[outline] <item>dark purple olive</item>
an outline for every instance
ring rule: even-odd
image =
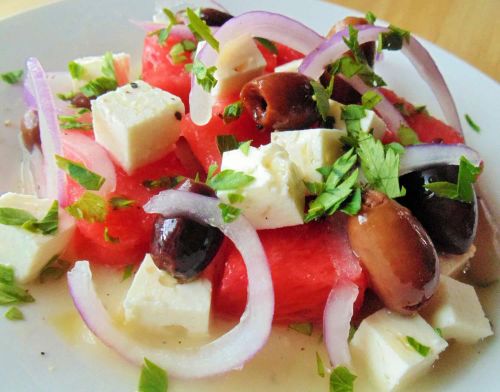
[[[283,72],[281,73],[272,73],[258,77],[247,83],[241,91],[240,96],[246,110],[250,113],[260,129],[269,130],[295,130],[308,128],[319,121],[320,117],[316,107],[316,103],[313,98],[314,92],[308,77],[296,72]]]
[[[71,104],[76,107],[79,108],[91,109],[91,105],[90,98],[86,96],[82,93],[77,93],[71,100]]]
[[[438,181],[457,182],[458,172],[458,166],[448,165],[441,165],[428,168],[410,173],[401,177],[400,181],[407,191],[406,196],[397,200],[411,210],[424,227],[434,243],[436,249],[440,252],[455,254],[463,254],[469,249],[475,237],[478,217],[477,202],[468,203],[437,196],[424,188],[424,184]]]
[[[362,208],[358,216],[349,216],[347,228],[350,242],[353,251],[358,257],[368,273],[372,288],[388,309],[404,314],[411,314],[418,310],[434,293],[437,287],[439,280],[438,256],[431,240],[422,226],[409,210],[385,195],[375,191],[369,191],[364,194]]]
[[[221,26],[229,20],[234,17],[230,14],[216,9],[210,8],[201,8],[200,13],[200,17],[208,26],[217,27]]]
[[[150,252],[155,263],[159,268],[168,272],[180,282],[186,282],[194,279],[208,266],[221,246],[224,236],[217,228],[197,222],[186,217],[168,218],[159,215],[155,221],[152,241],[150,247]],[[214,196],[213,190],[204,184],[188,179],[179,185],[177,189],[207,196]]]
[[[41,144],[39,124],[39,120],[38,115],[36,111],[31,109],[26,111],[21,121],[20,126],[21,134],[23,143],[27,150],[31,152],[34,146],[40,146]]]

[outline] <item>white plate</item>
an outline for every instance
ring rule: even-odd
[[[70,316],[61,328],[61,316],[53,316],[69,306],[64,281],[48,292],[43,289],[34,289],[37,303],[23,307],[27,322],[9,322],[0,316],[0,378],[3,391],[133,391],[137,383],[138,371],[93,341],[91,335],[84,333],[85,340],[72,340],[69,332]],[[130,52],[135,60],[139,62],[143,33],[127,23],[128,18],[147,19],[153,10],[153,1],[133,1],[109,0],[105,1],[72,0],[54,4],[0,22],[0,72],[20,68],[28,56],[37,56],[48,71],[62,70],[71,59],[85,55],[99,54],[109,50]],[[480,181],[482,193],[488,200],[496,220],[500,222],[500,177],[495,175],[495,168],[500,166],[498,126],[500,122],[500,89],[497,83],[469,65],[430,43],[426,43],[450,86],[457,103],[461,119],[468,112],[480,125],[483,131],[478,136],[462,120],[468,144],[479,150],[486,163],[486,169]],[[445,358],[420,386],[419,390],[460,391],[480,390],[489,391],[498,389],[497,365],[500,360],[500,339],[494,338],[469,350],[465,361],[456,350],[446,354]],[[0,162],[1,172],[0,193],[16,189],[20,151],[18,146],[16,126],[23,110],[20,88],[1,84],[0,89]],[[344,8],[325,3],[308,1],[306,8],[303,1],[273,0],[254,0],[251,5],[242,1],[222,1],[232,13],[236,14],[249,9],[264,9],[280,12],[303,21],[323,33],[338,19],[354,13]],[[405,59],[397,53],[388,55],[379,68],[389,85],[402,95],[417,103],[426,103],[431,112],[441,118],[441,113],[428,90]],[[304,370],[300,367],[288,367],[284,375],[273,369],[274,361],[267,361],[268,368],[259,370],[250,365],[246,370],[255,376],[251,383],[236,390],[249,390],[328,391],[326,379],[318,389],[310,383],[287,384],[287,378],[293,379],[291,374]],[[484,302],[485,310],[495,326],[500,320],[500,293],[497,285],[490,289]],[[199,390],[200,384],[182,385],[172,379],[170,391]],[[307,358],[312,373],[315,366],[314,352],[306,351],[300,358]],[[280,342],[273,342],[273,348],[289,343],[286,332]],[[224,378],[221,383],[230,386],[235,375]],[[276,380],[284,382],[283,388],[278,388]],[[212,390],[221,390],[211,380]],[[12,120],[13,126],[4,125],[5,120]]]

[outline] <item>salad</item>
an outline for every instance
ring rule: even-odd
[[[290,342],[315,348],[311,362],[317,369],[316,380],[326,390],[393,390],[407,387],[428,371],[449,344],[472,344],[493,334],[473,287],[456,279],[472,259],[480,205],[473,186],[482,169],[481,157],[464,143],[458,115],[446,84],[428,52],[409,32],[395,26],[379,27],[373,14],[341,20],[324,36],[283,15],[259,11],[234,16],[216,4],[200,7],[160,7],[153,22],[133,21],[145,31],[141,78],[131,77],[129,54],[108,52],[100,56],[72,59],[66,72],[47,74],[36,57],[27,60],[23,85],[27,110],[20,129],[27,156],[23,172],[26,194],[7,193],[0,197],[0,244],[2,296],[9,320],[23,319],[21,303],[35,300],[22,286],[39,280],[48,286],[67,274],[69,294],[84,324],[105,345],[141,369],[139,390],[166,390],[168,383],[198,387],[197,380],[239,371],[252,373],[252,358],[269,345],[279,348],[275,338],[295,333]],[[396,94],[375,71],[385,51],[400,51],[411,60],[440,102],[448,125]],[[104,295],[94,287],[92,273],[104,265],[123,274],[126,290],[117,303],[103,305]],[[14,82],[22,76],[14,73],[5,76]]]

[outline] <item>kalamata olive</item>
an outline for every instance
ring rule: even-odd
[[[205,21],[208,26],[217,27],[222,26],[224,23],[233,18],[231,14],[215,9],[211,8],[201,8],[200,13],[200,18]]]
[[[223,235],[218,229],[208,225],[202,224],[185,217],[167,218],[159,215],[155,221],[152,241],[150,247],[150,252],[153,259],[158,268],[165,270],[181,282],[189,281],[197,277],[210,263],[219,249],[223,239]],[[209,196],[214,196],[213,190],[205,185],[188,179],[179,185],[177,189]]]
[[[84,108],[89,109],[91,108],[91,104],[90,99],[82,93],[77,93],[71,100],[71,104],[76,107],[79,108]]]
[[[351,246],[368,273],[373,289],[387,308],[405,314],[411,314],[429,299],[437,288],[439,273],[438,257],[432,242],[428,235],[422,226],[409,210],[383,194],[375,191],[367,191],[363,198],[363,205],[359,214],[348,218],[348,233]]]
[[[477,202],[468,203],[441,197],[424,188],[425,184],[438,181],[457,182],[458,174],[458,165],[440,165],[409,173],[401,177],[400,181],[407,191],[406,196],[398,200],[412,212],[422,224],[431,238],[436,248],[440,252],[456,254],[463,254],[469,249],[475,237],[478,219]]]
[[[31,152],[34,146],[37,145],[39,146],[41,143],[40,135],[39,122],[37,111],[29,109],[31,110],[26,111],[21,121],[20,126],[21,134],[23,143],[27,150]]]
[[[251,113],[259,128],[267,130],[304,129],[309,127],[319,120],[319,116],[313,96],[314,92],[310,83],[311,79],[306,76],[296,72],[284,72],[282,73],[273,73],[258,77],[247,83],[243,88],[241,92],[240,97],[247,111]]]

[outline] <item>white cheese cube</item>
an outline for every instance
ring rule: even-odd
[[[407,317],[382,309],[363,320],[350,343],[354,367],[367,375],[374,384],[373,390],[382,391],[391,391],[409,384],[427,371],[440,354],[447,346],[447,342],[441,338],[431,326],[420,316]],[[407,337],[411,337],[421,344],[431,348],[425,357],[415,350],[407,341]]]
[[[298,72],[299,67],[302,63],[302,59],[298,59],[281,65],[275,68],[275,72]]]
[[[220,52],[216,64],[217,69],[214,75],[217,80],[217,84],[210,94],[217,97],[232,95],[234,93],[239,93],[242,87],[249,81],[262,74],[266,66],[266,62],[250,34],[229,41],[220,48]]]
[[[386,125],[374,111],[366,109],[365,112],[365,116],[360,121],[361,132],[369,132],[373,130],[373,134],[376,139],[381,139],[386,131]],[[342,109],[346,106],[334,100],[329,100],[330,105],[329,116],[334,117],[334,127],[337,129],[347,131],[345,122],[342,118]]]
[[[271,142],[279,145],[286,150],[292,162],[296,164],[301,174],[302,180],[310,182],[322,182],[322,175],[316,170],[321,167],[331,165],[342,153],[342,145],[340,138],[346,135],[345,131],[333,129],[309,129],[305,130],[274,132],[271,135]]]
[[[425,319],[435,328],[440,328],[445,339],[452,339],[464,343],[474,343],[481,339],[493,334],[490,324],[484,313],[474,288],[470,285],[458,281],[445,275],[441,275],[438,289],[434,295],[420,312]]]
[[[198,279],[188,283],[180,284],[170,275],[157,267],[149,254],[147,254],[136,273],[130,288],[123,303],[125,321],[134,325],[155,330],[167,327],[178,326],[185,328],[190,334],[203,335],[208,334],[209,326],[211,299],[211,282],[206,279]]]
[[[239,149],[224,152],[222,159],[221,170],[231,169],[253,176],[255,180],[240,190],[230,191],[218,191],[217,195],[223,202],[228,203],[228,193],[239,193],[245,198],[241,203],[237,203],[236,207],[241,208],[245,216],[256,229],[268,229],[303,224],[305,193],[305,187],[301,179],[300,174],[295,164],[291,162],[287,153],[281,146],[272,143],[258,148],[250,147],[247,155]]]
[[[67,214],[65,210],[59,208],[59,216],[58,229],[56,233],[47,235],[31,232],[19,227],[0,224],[0,263],[12,266],[14,270],[16,279],[21,283],[26,283],[37,278],[43,268],[54,256],[62,253],[70,242],[74,231],[75,223],[73,218]],[[11,193],[6,193],[0,197],[0,208],[11,208],[20,209],[30,213],[38,220],[43,218],[53,204],[53,200],[45,199],[39,199],[34,196]]]
[[[169,153],[180,135],[180,121],[185,112],[184,106],[180,98],[160,89],[153,87],[142,81],[136,81],[100,96],[92,102],[93,126],[96,141],[107,149],[127,172],[130,173],[142,166],[155,161]]]
[[[73,61],[83,67],[83,75],[78,79],[72,79],[73,89],[77,91],[89,82],[96,79],[96,78],[103,77],[102,68],[104,64],[104,56],[90,56],[76,59]],[[118,84],[124,84],[129,81],[130,67],[130,55],[126,53],[117,53],[112,55],[114,63]]]
[[[439,254],[440,270],[441,274],[455,278],[457,277],[469,268],[470,264],[470,260],[474,257],[476,251],[476,247],[472,244],[466,253],[460,255],[446,254]]]

